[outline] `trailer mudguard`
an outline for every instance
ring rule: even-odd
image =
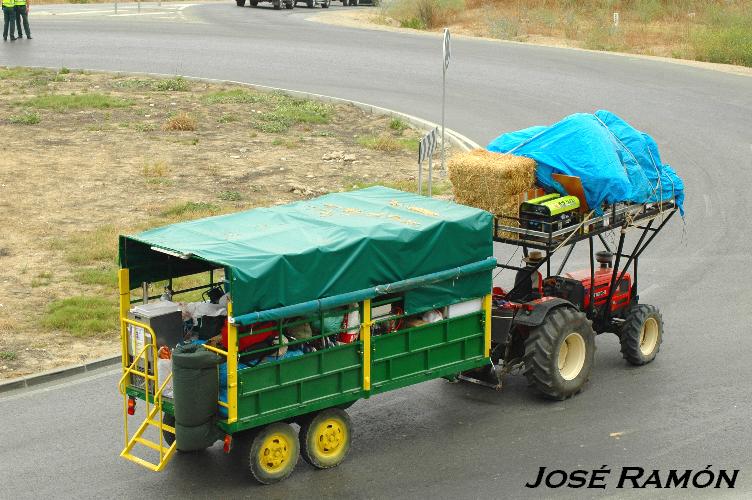
[[[550,311],[559,307],[569,307],[577,309],[570,301],[556,297],[546,297],[534,300],[525,304],[528,306],[532,306],[532,310],[523,310],[517,313],[513,319],[513,324],[529,327],[536,327],[541,325]]]

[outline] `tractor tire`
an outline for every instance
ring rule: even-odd
[[[550,311],[541,325],[531,329],[528,337],[525,342],[525,374],[529,382],[533,386],[547,399],[564,400],[580,392],[588,379],[594,363],[595,337],[591,322],[587,318],[585,314],[569,307],[561,307]]]
[[[332,407],[313,414],[302,421],[299,436],[301,455],[306,462],[318,469],[325,469],[337,466],[346,458],[350,448],[352,432],[352,423],[347,413],[342,408]]]
[[[326,9],[330,7],[331,1],[332,0],[324,0],[324,1],[321,5],[322,8]]]
[[[254,8],[258,6],[258,0],[249,0],[249,2],[250,6]]]
[[[315,8],[316,4],[315,0],[306,0],[306,6],[309,8]]]
[[[261,484],[272,484],[282,481],[290,475],[298,462],[299,454],[299,445],[295,431],[289,424],[282,422],[275,422],[252,432],[242,433],[241,455],[253,478]]]
[[[273,9],[276,10],[280,10],[282,5],[282,0],[272,0]]]
[[[285,8],[288,9],[294,9],[296,3],[295,1],[291,1],[286,3],[285,4]]]
[[[349,5],[352,6],[358,6],[359,4],[359,0],[349,0]]]
[[[343,6],[344,7],[348,5],[348,0],[341,0],[341,2]]]
[[[236,3],[238,7],[244,7],[246,2],[246,0],[236,0]]]
[[[620,332],[621,351],[623,358],[633,365],[640,366],[653,361],[659,351],[663,333],[663,322],[661,313],[655,306],[640,304],[631,308],[626,317]]]
[[[171,433],[166,430],[162,430],[163,439],[165,444],[166,444],[170,447],[175,440],[175,434]],[[174,427],[175,425],[175,416],[167,413],[163,413],[162,420],[164,424]]]

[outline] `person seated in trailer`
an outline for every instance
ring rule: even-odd
[[[509,300],[520,302],[525,302],[536,299],[541,297],[540,291],[542,286],[542,275],[537,269],[539,265],[544,259],[542,252],[533,249],[523,260],[526,265],[517,271],[515,278],[514,287],[509,297]]]

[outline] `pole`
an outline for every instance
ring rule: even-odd
[[[432,154],[428,159],[428,196],[431,197],[432,195]]]
[[[418,194],[422,196],[422,163],[419,158],[418,165]]]
[[[444,140],[445,136],[445,98],[446,64],[442,63],[443,72],[442,81],[442,105],[441,128],[441,167],[442,171],[446,171],[445,160],[445,144]]]

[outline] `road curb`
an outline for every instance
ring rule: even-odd
[[[236,81],[206,78],[180,75],[184,78],[195,81],[238,85],[266,92],[281,92],[291,96],[308,98],[325,102],[351,105],[369,113],[400,118],[414,127],[428,131],[440,126],[437,124],[412,115],[387,108],[356,101],[326,95]],[[122,357],[118,356],[101,358],[85,364],[69,366],[11,380],[7,382],[0,382],[0,393],[26,388],[119,363]],[[445,134],[449,143],[465,151],[472,149],[481,148],[478,144],[465,136],[445,127]],[[79,70],[100,73],[114,73],[127,75],[172,78],[176,75],[157,73],[131,72],[75,68]],[[34,68],[57,70],[58,68],[34,66]]]
[[[14,379],[6,382],[0,382],[0,394],[7,392],[36,386],[45,383],[92,371],[98,369],[119,364],[121,360],[121,355],[100,358],[87,363],[59,368],[28,376]]]

